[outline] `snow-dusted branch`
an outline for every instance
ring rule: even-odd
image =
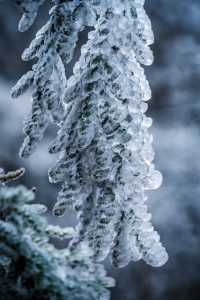
[[[52,300],[64,300],[68,299],[73,300],[81,299],[88,300],[96,300],[109,299],[109,292],[106,288],[113,285],[113,279],[106,277],[103,266],[94,264],[91,259],[91,255],[86,244],[82,244],[80,251],[60,250],[56,249],[49,241],[49,236],[53,236],[69,238],[73,232],[70,228],[61,229],[57,227],[49,226],[44,217],[40,215],[45,212],[46,208],[42,205],[32,204],[35,195],[30,191],[23,187],[12,188],[2,187],[0,190],[0,285],[1,283],[0,296],[1,299],[20,299],[25,300],[29,299]],[[66,235],[68,229],[69,235]],[[58,236],[55,232],[59,232]]]

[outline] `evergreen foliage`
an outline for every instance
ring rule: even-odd
[[[34,193],[22,186],[17,187],[0,187],[0,283],[1,287],[0,292],[0,299],[43,300],[98,300],[104,300],[109,299],[109,292],[106,288],[113,285],[113,279],[106,277],[103,266],[93,263],[91,259],[91,254],[86,244],[82,244],[81,249],[72,251],[68,249],[62,250],[56,249],[50,241],[50,237],[65,238],[71,238],[74,232],[72,228],[67,228],[63,229],[57,226],[49,226],[42,215],[46,210],[45,206],[31,203],[34,199]]]

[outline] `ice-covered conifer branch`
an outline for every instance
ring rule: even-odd
[[[34,151],[38,144],[42,139],[50,121],[60,123],[63,117],[63,105],[62,101],[64,88],[66,83],[65,71],[65,67],[72,59],[78,37],[78,33],[83,30],[85,26],[93,24],[96,16],[95,12],[87,3],[80,1],[51,1],[55,4],[51,10],[49,20],[46,24],[37,34],[35,38],[31,43],[28,49],[23,52],[22,59],[27,60],[37,59],[31,70],[20,79],[12,91],[12,97],[17,98],[30,88],[32,88],[32,108],[30,113],[25,122],[24,131],[26,136],[22,147],[20,153],[22,157],[27,157]],[[30,1],[34,7],[36,1]]]
[[[54,211],[56,215],[64,214],[66,207],[74,208],[77,212],[79,220],[77,228],[77,235],[71,243],[71,248],[75,247],[84,240],[89,241],[89,245],[93,249],[95,259],[102,261],[110,252],[113,264],[120,267],[125,266],[129,261],[143,259],[152,266],[161,266],[166,262],[168,257],[157,233],[150,222],[151,216],[147,211],[146,200],[146,190],[152,190],[158,188],[162,182],[162,176],[155,168],[153,163],[154,153],[152,146],[152,135],[148,132],[153,120],[145,115],[148,107],[146,103],[151,97],[151,91],[143,70],[142,65],[150,65],[154,59],[149,46],[153,41],[153,35],[150,22],[145,12],[143,0],[102,1],[102,13],[94,31],[90,34],[88,43],[82,50],[81,58],[74,68],[74,74],[68,82],[64,97],[64,100],[68,106],[63,122],[57,137],[50,149],[51,153],[59,152],[60,156],[56,166],[49,171],[51,182],[62,182],[62,187]]]
[[[113,285],[113,279],[106,277],[103,266],[93,263],[86,244],[82,244],[78,251],[70,251],[69,249],[61,250],[56,249],[49,241],[49,236],[59,231],[59,238],[61,235],[61,229],[49,227],[45,219],[41,214],[45,212],[45,207],[37,204],[32,204],[35,195],[30,191],[23,187],[12,188],[2,187],[0,190],[0,286],[0,299],[20,299],[25,300],[29,299],[52,300],[64,300],[68,299],[73,300],[81,299],[88,300],[109,300],[109,292],[107,288]],[[67,228],[63,230],[63,234],[66,236]],[[68,231],[72,233],[70,229]]]
[[[125,266],[129,261],[143,259],[150,265],[159,266],[165,263],[168,257],[157,233],[150,222],[151,216],[147,211],[146,200],[146,190],[156,189],[162,184],[162,175],[156,170],[153,163],[154,155],[152,144],[153,139],[148,129],[153,121],[145,115],[148,107],[146,103],[151,97],[151,91],[143,70],[142,65],[150,65],[154,59],[149,46],[153,41],[153,35],[150,22],[144,10],[144,0],[88,1],[55,1],[48,23],[39,31],[30,46],[23,54],[23,60],[38,59],[30,72],[23,76],[12,92],[13,97],[18,97],[32,85],[33,91],[32,111],[26,123],[24,129],[26,136],[21,152],[21,156],[27,156],[31,154],[43,136],[50,121],[56,122],[60,127],[56,140],[51,144],[50,153],[60,152],[59,159],[55,167],[49,171],[50,182],[62,182],[62,188],[54,209],[55,215],[63,215],[67,207],[76,209],[79,220],[76,234],[71,243],[72,251],[84,241],[88,242],[96,260],[101,261],[110,253],[113,264],[120,267]],[[74,74],[66,83],[65,72],[65,67],[71,60],[79,33],[86,25],[93,25],[96,29],[90,33],[88,43],[82,50],[80,59],[74,69]]]

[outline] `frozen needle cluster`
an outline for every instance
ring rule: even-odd
[[[83,241],[87,241],[94,254],[95,260],[101,261],[110,254],[113,265],[119,267],[123,267],[131,261],[144,260],[149,264],[156,267],[163,265],[167,260],[168,256],[160,241],[160,237],[151,224],[151,216],[147,210],[146,202],[147,198],[146,191],[156,189],[162,184],[162,176],[155,168],[153,163],[154,153],[152,146],[153,139],[149,131],[152,121],[146,114],[148,106],[146,102],[151,98],[151,91],[142,66],[150,65],[154,59],[149,46],[153,43],[153,35],[150,22],[144,10],[144,0],[129,0],[101,1],[56,1],[56,6],[51,10],[50,20],[44,28],[39,32],[29,48],[22,56],[26,59],[37,57],[38,61],[28,77],[22,78],[13,92],[14,97],[20,95],[29,82],[33,82],[33,112],[27,123],[25,130],[27,136],[22,151],[23,155],[30,154],[42,136],[47,124],[47,119],[55,113],[62,121],[58,123],[60,127],[57,137],[50,147],[50,153],[59,153],[59,158],[55,166],[49,172],[50,181],[63,184],[54,209],[55,215],[62,216],[67,208],[73,208],[78,214],[78,222],[76,233],[70,244],[70,249],[77,249],[81,246]],[[87,44],[83,46],[80,59],[75,66],[73,76],[66,81],[64,67],[70,60],[77,38],[78,33],[84,25],[93,25],[94,30],[90,32]],[[63,39],[63,30],[68,32],[67,37]],[[62,114],[58,107],[64,108]],[[54,82],[58,82],[55,88]]]
[[[35,20],[35,19],[37,16],[39,8],[44,2],[46,0],[12,0],[22,11],[23,14],[18,26],[19,31],[23,32],[27,30],[31,27]]]

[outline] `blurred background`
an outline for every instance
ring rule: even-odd
[[[151,19],[155,36],[155,42],[153,49],[155,56],[155,62],[152,66],[147,68],[146,73],[152,88],[153,96],[148,113],[154,120],[152,131],[154,135],[154,144],[156,151],[156,164],[158,169],[162,171],[164,178],[163,186],[157,191],[149,194],[149,206],[153,216],[153,221],[161,236],[162,241],[168,250],[170,258],[168,263],[160,269],[154,269],[141,262],[131,264],[126,268],[118,270],[112,268],[106,263],[108,271],[117,281],[116,287],[112,292],[112,300],[200,300],[200,152],[200,28],[200,0],[146,0],[146,9]],[[17,33],[17,23],[20,15],[16,8],[8,1],[4,1],[0,6],[0,166],[7,171],[25,166],[27,171],[21,182],[30,187],[37,187],[37,201],[47,204],[49,210],[48,219],[54,223],[68,224],[74,222],[74,216],[69,215],[61,219],[52,218],[51,212],[59,186],[48,184],[47,169],[54,164],[56,157],[48,154],[47,148],[49,143],[56,131],[54,127],[50,127],[45,139],[36,152],[30,159],[23,160],[19,158],[18,151],[23,139],[23,120],[30,108],[30,95],[27,94],[20,99],[15,101],[10,99],[10,88],[23,73],[30,68],[29,64],[22,62],[20,56],[24,48],[28,46],[35,33],[48,17],[48,4],[44,5],[41,9],[35,24],[27,33]],[[80,37],[80,43],[84,42],[87,33],[82,33]],[[78,58],[80,45],[77,45],[75,60]],[[73,62],[66,71],[71,75]]]

